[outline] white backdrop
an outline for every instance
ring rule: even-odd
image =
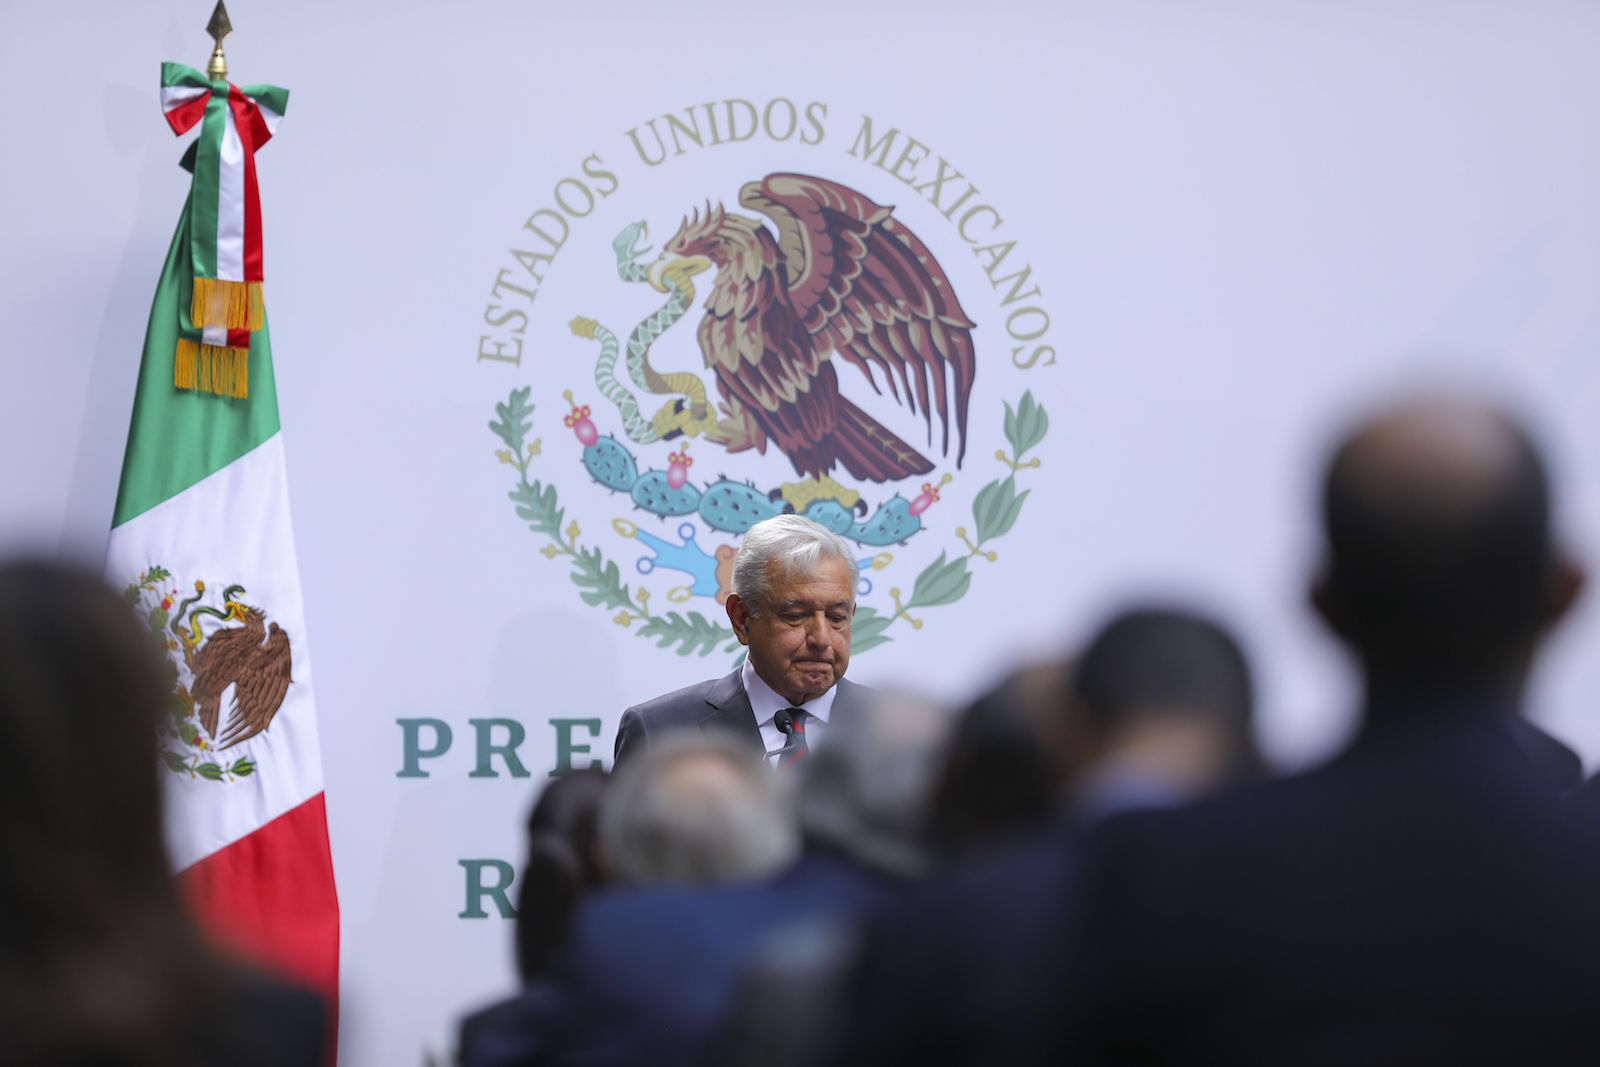
[[[1349,730],[1350,676],[1304,607],[1315,552],[1314,476],[1329,439],[1354,403],[1441,378],[1503,395],[1528,414],[1555,455],[1564,534],[1587,550],[1600,532],[1600,144],[1600,7],[1574,3],[845,3],[237,4],[228,52],[234,79],[289,87],[287,121],[260,159],[270,315],[310,638],[315,645],[329,818],[343,913],[343,1063],[408,1063],[463,1010],[511,985],[510,923],[466,918],[463,858],[519,859],[520,820],[556,757],[551,717],[603,719],[593,752],[607,754],[625,704],[728,668],[731,655],[677,657],[579,599],[568,557],[546,558],[504,495],[516,479],[485,426],[512,389],[529,386],[541,451],[528,470],[560,490],[561,507],[652,608],[717,612],[710,600],[668,604],[669,575],[641,575],[610,520],[625,516],[663,537],[676,529],[605,495],[580,467],[561,392],[571,388],[611,433],[618,422],[593,385],[594,344],[566,331],[573,314],[595,314],[622,334],[656,298],[617,279],[609,241],[626,222],[647,218],[657,246],[687,210],[778,169],[820,174],[886,204],[929,245],[978,330],[971,452],[957,477],[863,602],[881,608],[957,537],[979,485],[1002,475],[1000,412],[1027,389],[1049,412],[1049,432],[1016,482],[1032,494],[958,603],[914,611],[852,665],[852,676],[960,700],[1023,657],[1065,647],[1124,597],[1169,592],[1218,610],[1244,635],[1262,680],[1262,742],[1287,767],[1319,758]],[[0,71],[12,101],[3,128],[0,443],[10,464],[0,489],[0,548],[103,552],[148,303],[187,185],[156,100],[160,60],[205,64],[207,3],[8,5],[0,15]],[[863,116],[930,146],[914,185],[944,156],[1004,219],[995,239],[1018,242],[997,277],[1029,264],[1055,356],[1026,370],[1011,365],[1005,309],[955,222],[888,171],[849,152]],[[821,144],[754,136],[644,165],[626,131],[709,101],[823,103]],[[1597,763],[1600,599],[1591,597],[1549,649],[1535,694],[1534,716]],[[530,307],[494,297],[490,286],[534,240],[521,226],[594,153],[616,188],[573,226]],[[516,719],[529,778],[474,778],[473,719]],[[764,490],[793,477],[779,457],[730,457],[695,439],[693,477],[750,477]],[[447,722],[455,743],[421,778],[402,778],[402,718]],[[490,306],[526,312],[521,366],[479,359]],[[658,362],[690,370],[699,360],[687,322],[658,347]],[[845,395],[865,401],[859,373],[840,367]],[[666,445],[639,454],[664,468]],[[873,506],[890,490],[860,486]]]

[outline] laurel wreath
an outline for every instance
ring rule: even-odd
[[[506,447],[495,452],[500,462],[514,468],[519,479],[507,495],[532,533],[550,538],[539,550],[548,560],[564,556],[571,565],[570,577],[586,604],[618,611],[613,621],[681,656],[708,656],[719,649],[732,654],[741,648],[731,629],[695,611],[650,614],[648,590],[641,587],[635,594],[622,580],[619,564],[606,558],[599,548],[580,544],[581,529],[576,520],[566,523],[556,487],[529,476],[532,461],[542,453],[540,439],[529,440],[535,406],[529,402],[531,386],[512,390],[505,402],[494,405],[498,417],[487,426]],[[895,611],[888,613],[860,604],[852,625],[851,653],[858,654],[894,639],[887,631],[899,620],[920,631],[925,621],[911,612],[955,604],[967,594],[974,573],[969,569],[976,557],[995,563],[999,554],[987,546],[1013,529],[1031,489],[1017,490],[1017,475],[1041,467],[1040,458],[1023,458],[1045,438],[1050,424],[1045,410],[1026,390],[1016,405],[1005,403],[1004,435],[1012,450],[998,449],[994,457],[1009,468],[1009,473],[986,484],[973,499],[973,531],[961,526],[954,530],[965,549],[945,550],[918,574],[906,599],[898,586],[889,590]]]

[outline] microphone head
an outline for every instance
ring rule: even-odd
[[[792,712],[788,709],[781,709],[774,715],[774,724],[783,734],[788,735],[792,733],[794,725]]]

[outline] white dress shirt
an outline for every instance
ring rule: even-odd
[[[774,764],[787,739],[774,722],[777,712],[794,706],[770,687],[757,673],[747,658],[741,669],[741,680],[761,735],[764,749],[768,754],[768,762]],[[808,748],[817,748],[820,735],[824,734],[837,687],[832,686],[820,696],[797,707],[808,713],[803,727]]]

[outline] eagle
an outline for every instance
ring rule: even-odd
[[[879,372],[895,401],[924,417],[931,451],[934,415],[939,422],[941,455],[948,455],[952,406],[957,438],[957,467],[965,456],[968,403],[975,376],[974,324],[964,313],[945,273],[919,238],[892,216],[893,207],[880,205],[854,189],[822,178],[794,173],[775,173],[741,188],[738,203],[773,222],[777,237],[758,218],[729,213],[720,205],[685,219],[648,270],[650,283],[664,292],[663,272],[671,268],[690,273],[717,269],[697,336],[706,366],[714,372],[726,416],[714,434],[731,452],[775,444],[801,476],[822,476],[840,464],[857,479],[882,483],[931,472],[928,459],[841,394],[833,355],[857,367],[880,396]]]
[[[263,613],[257,608],[240,605],[236,610],[244,626],[222,628],[211,634],[193,656],[192,667],[194,678],[190,693],[196,704],[202,726],[211,737],[216,739],[221,698],[228,686],[234,685],[234,698],[219,748],[227,749],[265,730],[282,704],[291,681],[292,665],[289,637],[276,622],[267,627]]]

